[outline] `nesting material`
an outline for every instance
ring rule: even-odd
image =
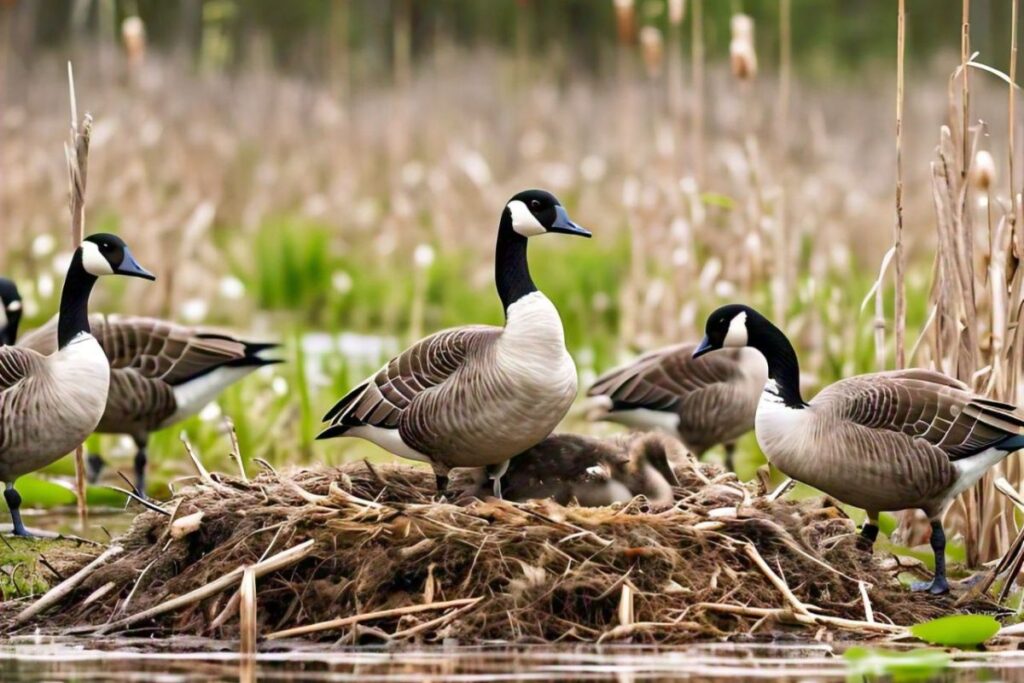
[[[70,587],[17,623],[18,628],[86,634],[129,632],[160,635],[189,634],[263,640],[296,637],[350,643],[456,638],[465,643],[499,640],[527,642],[627,640],[668,643],[727,637],[777,637],[780,631],[799,630],[804,637],[842,632],[845,637],[894,635],[905,625],[952,612],[953,600],[908,592],[893,576],[902,569],[892,557],[870,556],[856,546],[854,523],[828,500],[776,501],[731,475],[689,460],[677,467],[676,504],[652,508],[643,498],[610,507],[585,508],[538,501],[527,503],[469,500],[462,504],[433,502],[434,480],[430,471],[406,466],[350,463],[340,468],[263,474],[251,480],[213,475],[183,490],[168,506],[174,517],[144,510],[118,544],[124,550],[88,565]],[[174,520],[203,512],[202,522],[193,533],[173,538]],[[454,487],[472,485],[467,477],[455,478]],[[991,605],[976,603],[962,608],[977,610]]]

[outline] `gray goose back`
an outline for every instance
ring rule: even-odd
[[[716,445],[733,441],[752,429],[759,398],[767,378],[767,366],[760,352],[747,348],[726,349],[714,354],[693,358],[696,343],[684,343],[649,352],[632,363],[614,369],[599,377],[588,391],[589,397],[606,397],[611,404],[599,418],[641,428],[659,428],[678,437],[694,455],[699,456]]]

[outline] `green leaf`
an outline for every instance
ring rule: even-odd
[[[65,486],[33,476],[24,476],[17,480],[16,487],[22,498],[24,507],[40,507],[47,508],[75,504],[76,500],[74,493]]]
[[[948,666],[950,659],[949,655],[943,651],[930,649],[918,649],[903,651],[895,651],[855,646],[842,654],[847,663],[847,677],[852,680],[884,678],[899,682],[926,680],[934,677]]]
[[[943,617],[916,625],[909,629],[915,637],[932,644],[951,647],[969,647],[979,645],[987,640],[998,632],[1000,625],[996,619],[986,615],[971,615],[964,614]]]
[[[709,192],[705,192],[700,195],[701,201],[706,205],[719,207],[728,210],[732,210],[735,205],[734,199],[724,194]]]

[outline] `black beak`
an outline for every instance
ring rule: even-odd
[[[548,232],[561,233],[580,236],[590,238],[593,234],[588,230],[574,223],[569,217],[563,206],[555,205],[556,217]]]
[[[123,261],[116,271],[117,274],[145,279],[152,281],[156,280],[155,276],[140,265],[135,259],[129,250],[125,247]]]
[[[692,356],[693,358],[697,358],[711,351],[715,350],[715,348],[709,340],[707,336],[705,336],[700,343],[694,352]]]

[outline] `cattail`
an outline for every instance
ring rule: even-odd
[[[620,44],[633,44],[635,37],[635,0],[613,0],[616,18],[617,33]]]
[[[740,13],[733,15],[730,21],[731,37],[732,40],[740,40],[745,39],[752,43],[754,39],[754,23],[752,18],[748,15]]]
[[[971,171],[971,180],[974,186],[979,189],[987,192],[996,181],[996,168],[994,159],[989,151],[985,150],[979,150],[976,154]]]
[[[752,80],[757,74],[757,58],[754,43],[754,26],[752,18],[744,14],[737,14],[732,17],[730,24],[731,28],[730,61],[733,74],[739,80]]]
[[[640,39],[642,55],[649,77],[655,78],[660,74],[664,58],[664,48],[662,34],[660,30],[652,26],[645,26],[640,32]]]
[[[122,40],[130,62],[133,65],[139,65],[143,60],[145,55],[146,43],[146,33],[145,26],[141,18],[137,16],[129,16],[122,21],[121,30]]]
[[[671,26],[678,26],[682,24],[685,13],[686,0],[668,0],[668,17]]]

